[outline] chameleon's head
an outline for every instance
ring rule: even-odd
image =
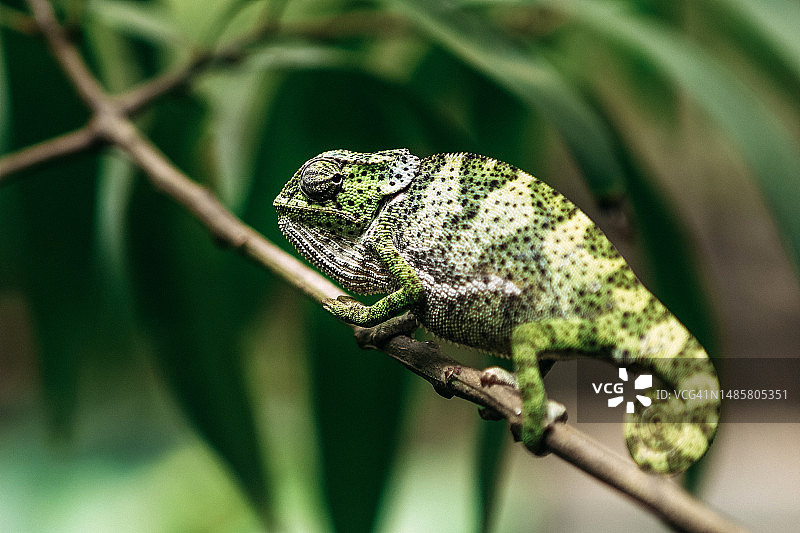
[[[280,219],[289,217],[297,221],[303,219],[306,223],[329,228],[340,234],[350,234],[361,231],[375,216],[385,197],[393,195],[405,189],[417,173],[420,160],[406,149],[397,149],[371,153],[360,153],[343,150],[334,150],[323,153],[307,161],[288,182],[274,201]]]
[[[419,160],[405,148],[371,153],[360,153],[343,150],[336,150],[325,152],[307,161],[286,184],[274,202],[281,230],[299,251],[318,266],[347,285],[347,280],[342,279],[345,261],[348,269],[356,268],[363,252],[358,245],[359,238],[365,232],[385,201],[406,189],[418,172]],[[377,288],[362,288],[358,292],[371,292]]]

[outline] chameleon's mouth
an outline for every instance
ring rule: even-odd
[[[310,226],[279,210],[278,224],[281,231],[298,251],[302,255],[315,266],[340,283],[348,290],[361,294],[388,293],[395,288],[396,283],[389,273],[375,257],[368,253],[364,246],[357,240],[353,240],[316,227]]]
[[[349,223],[359,226],[364,225],[364,217],[358,217],[343,211],[334,207],[319,206],[315,206],[291,200],[284,199],[280,195],[274,200],[273,205],[277,210],[279,217],[287,217],[289,213],[301,213],[304,215],[323,214],[332,216],[339,219],[343,219]]]

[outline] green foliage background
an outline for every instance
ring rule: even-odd
[[[800,262],[800,6],[794,0],[616,1],[328,1],[62,0],[55,6],[103,84],[116,93],[186,62],[193,54],[221,49],[259,30],[237,58],[213,67],[142,113],[137,123],[183,171],[212,189],[231,209],[268,238],[288,248],[276,225],[271,200],[300,164],[323,150],[342,147],[363,152],[405,146],[420,156],[447,151],[473,151],[508,161],[549,181],[592,213],[631,257],[648,285],[717,355],[720,350],[704,282],[708,267],[698,256],[684,198],[669,192],[670,165],[700,145],[740,162],[765,203],[795,270]],[[113,530],[240,530],[261,529],[365,531],[385,526],[404,463],[404,434],[415,421],[412,378],[388,358],[358,350],[345,329],[272,276],[216,245],[190,215],[154,191],[123,156],[104,149],[24,172],[0,191],[0,530],[70,530],[98,524]],[[38,36],[30,34],[23,2],[0,2],[0,151],[9,152],[81,126],[89,116]],[[456,441],[476,441],[470,516],[451,519],[450,525],[477,528],[490,523],[506,429],[483,423],[479,435],[456,426],[438,428]],[[419,524],[438,523],[433,509],[416,517]]]

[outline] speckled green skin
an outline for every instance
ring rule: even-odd
[[[719,386],[713,366],[702,347],[678,320],[640,283],[619,253],[592,221],[565,197],[529,174],[503,162],[473,154],[439,154],[421,160],[402,149],[367,154],[336,150],[312,158],[297,171],[274,202],[282,230],[303,255],[349,290],[364,294],[383,293],[388,295],[369,307],[345,296],[325,303],[330,312],[347,322],[369,327],[408,308],[430,332],[451,341],[514,359],[523,403],[523,443],[541,453],[544,432],[550,423],[539,361],[579,356],[601,357],[615,364],[653,372],[667,389],[718,390]],[[682,472],[705,453],[716,431],[719,400],[702,399],[690,401],[658,401],[626,417],[626,442],[635,461],[644,469],[667,473]]]

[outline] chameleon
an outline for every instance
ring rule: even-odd
[[[346,295],[322,303],[329,312],[347,323],[370,327],[408,310],[434,336],[512,360],[522,401],[521,441],[535,454],[546,455],[545,433],[563,413],[549,400],[542,379],[555,361],[578,357],[598,357],[620,367],[652,372],[668,389],[712,392],[696,398],[660,400],[649,392],[649,407],[636,402],[635,412],[625,415],[624,436],[632,458],[643,470],[667,474],[681,473],[704,455],[715,436],[719,414],[718,381],[713,364],[699,342],[639,280],[619,252],[594,222],[566,197],[532,175],[494,158],[468,153],[448,153],[419,158],[405,148],[366,153],[343,150],[329,150],[303,163],[274,200],[280,230],[302,255],[352,293],[385,295],[369,307]]]

